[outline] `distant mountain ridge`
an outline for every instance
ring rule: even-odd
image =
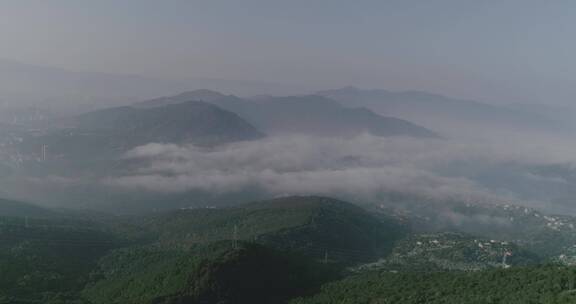
[[[149,108],[123,107],[106,109],[81,115],[76,118],[76,128],[89,131],[100,130],[106,130],[132,138],[128,141],[135,141],[135,145],[153,142],[178,143],[184,143],[188,142],[203,145],[219,144],[228,142],[255,139],[264,135],[237,115],[212,104],[201,101],[189,101],[176,104],[169,104],[161,107]]]
[[[456,99],[436,94],[418,91],[402,91],[398,92],[378,89],[366,90],[353,87],[345,87],[343,88],[317,92],[317,94],[333,99],[348,107],[366,107],[382,115],[390,115],[406,119],[444,132],[457,131],[464,129],[470,131],[477,131],[483,128],[504,128],[522,130],[529,128],[552,130],[556,130],[561,126],[544,116],[523,111],[517,111],[508,107],[489,104],[471,100]]]
[[[198,89],[200,90],[189,91],[183,92],[179,94],[172,96],[161,97],[149,100],[136,103],[135,106],[140,107],[156,107],[170,104],[174,104],[186,102],[191,101],[201,101],[211,103],[229,98],[240,102],[243,100],[233,95],[226,95],[212,90],[204,89]]]
[[[32,204],[11,200],[4,199],[0,199],[0,217],[27,217],[25,216],[34,217],[43,217],[54,216],[55,212]]]
[[[57,124],[40,136],[35,137],[24,143],[26,149],[30,151],[40,151],[42,145],[49,145],[52,158],[62,155],[67,158],[90,156],[104,157],[108,155],[119,155],[135,147],[152,143],[192,144],[200,146],[214,146],[227,143],[261,138],[265,135],[236,114],[225,110],[215,105],[199,101],[191,101],[149,108],[128,106],[111,108],[90,112],[59,121]]]
[[[258,103],[263,114],[258,117],[258,124],[268,126],[272,130],[279,132],[305,133],[309,130],[313,130],[321,135],[331,135],[335,134],[352,135],[367,133],[377,136],[404,136],[428,138],[440,137],[434,132],[409,121],[389,116],[382,116],[364,107],[346,108],[335,101],[318,95],[308,95],[306,96],[272,97],[265,99],[260,99]]]
[[[207,90],[197,90],[182,93],[174,96],[155,99],[135,104],[139,107],[147,107],[162,106],[168,104],[174,104],[194,100],[202,101],[215,104],[225,109],[236,113],[267,133],[274,134],[305,134],[339,136],[347,136],[368,133],[378,136],[402,136],[425,137],[438,137],[437,133],[402,119],[381,116],[365,108],[347,108],[335,101],[318,95],[313,95],[278,97],[262,97],[251,99],[244,99],[231,95],[225,95],[218,92]]]
[[[179,80],[158,78],[127,74],[121,74],[85,71],[78,71],[55,67],[23,63],[0,59],[0,110],[2,104],[15,106],[28,105],[44,106],[48,104],[53,107],[62,110],[66,108],[79,108],[86,109],[124,104],[157,96],[185,90],[189,88],[198,88],[220,89],[244,95],[296,92],[305,90],[299,86],[287,85],[265,82],[203,78],[193,77]]]

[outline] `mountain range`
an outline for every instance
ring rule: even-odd
[[[156,107],[194,100],[198,100],[214,104],[225,109],[236,113],[268,134],[299,134],[329,136],[352,136],[364,133],[381,136],[439,137],[436,133],[408,121],[392,117],[381,116],[366,108],[348,108],[331,99],[316,95],[277,97],[260,96],[256,98],[245,99],[208,90],[196,90],[182,93],[178,95],[145,101],[136,105],[140,107]]]
[[[96,156],[100,158],[118,156],[135,147],[152,143],[193,144],[200,146],[211,146],[245,140],[253,140],[265,136],[253,126],[234,113],[222,109],[214,105],[199,101],[190,101],[185,103],[167,105],[162,107],[144,108],[127,106],[110,108],[86,113],[57,121],[53,126],[37,136],[31,136],[22,144],[23,150],[32,153],[39,151],[43,145],[49,146],[52,158],[88,158]]]
[[[471,100],[457,99],[421,91],[402,91],[398,92],[378,89],[366,90],[353,87],[345,87],[340,89],[321,91],[316,94],[335,100],[348,107],[366,107],[381,115],[388,115],[409,120],[448,135],[467,135],[473,133],[487,133],[487,130],[500,132],[499,134],[507,130],[514,131],[541,130],[558,131],[563,127],[546,116],[537,113],[517,110],[510,107],[490,104]]]
[[[160,96],[192,88],[197,89],[205,88],[214,89],[220,89],[245,95],[258,94],[284,94],[305,90],[301,87],[264,82],[217,79],[194,77],[178,80],[139,76],[137,75],[68,70],[62,68],[22,63],[0,59],[0,121],[11,122],[16,121],[31,121],[71,115],[103,108],[124,105],[156,96]]]

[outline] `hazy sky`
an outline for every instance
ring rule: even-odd
[[[427,90],[463,97],[506,102],[522,101],[563,103],[572,101],[576,89],[576,1],[534,0],[420,0],[376,1],[302,0],[208,0],[0,0],[0,57],[21,62],[84,70],[128,73],[171,78],[203,77],[281,82],[312,85],[321,88],[351,84],[364,87]]]

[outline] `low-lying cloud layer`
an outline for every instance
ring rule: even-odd
[[[171,193],[199,190],[221,193],[228,193],[249,188],[260,189],[272,195],[295,194],[311,194],[336,195],[367,200],[378,198],[378,194],[392,191],[423,195],[435,198],[449,198],[498,201],[519,199],[518,194],[505,188],[499,189],[487,187],[465,172],[452,173],[454,168],[471,167],[473,172],[483,166],[495,168],[507,163],[538,164],[558,161],[569,154],[529,153],[521,146],[510,146],[504,149],[498,144],[460,143],[435,139],[385,138],[363,135],[348,139],[298,136],[269,138],[257,141],[238,143],[210,150],[195,147],[153,143],[129,151],[125,157],[146,164],[130,174],[119,177],[108,177],[103,181],[107,185],[124,189],[153,191]],[[524,178],[538,181],[547,178],[522,172]],[[551,182],[560,183],[565,181],[552,179]]]

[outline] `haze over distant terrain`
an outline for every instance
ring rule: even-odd
[[[311,2],[301,0],[285,2],[258,0],[236,1],[102,1],[83,3],[71,0],[39,1],[5,0],[0,11],[0,58],[41,66],[51,66],[73,71],[93,71],[114,74],[140,75],[147,78],[183,80],[188,87],[163,87],[171,90],[151,90],[157,85],[126,85],[112,75],[105,81],[114,83],[117,92],[97,92],[90,90],[82,95],[99,94],[141,98],[176,93],[174,91],[207,88],[245,95],[226,86],[195,85],[187,80],[202,79],[225,79],[246,82],[276,83],[304,87],[309,91],[291,92],[261,89],[259,93],[293,94],[353,85],[366,88],[384,88],[394,90],[417,90],[440,93],[460,99],[482,100],[492,103],[523,103],[572,104],[576,66],[571,56],[576,52],[576,44],[571,37],[576,24],[572,15],[576,5],[569,1],[470,1],[442,0],[431,2],[361,0],[357,2],[320,0]],[[138,89],[134,91],[125,91],[126,86]],[[100,86],[96,81],[91,88]]]
[[[123,74],[91,72],[80,72],[66,69],[18,63],[0,59],[0,119],[11,122],[16,122],[20,120],[41,119],[49,117],[75,114],[94,109],[99,109],[109,106],[126,104],[193,88],[200,89],[223,89],[245,95],[267,94],[287,92],[294,92],[298,86],[291,87],[273,83],[250,81],[241,81],[201,78],[185,80],[174,80]]]
[[[421,92],[394,92],[383,90],[365,90],[348,87],[307,95],[241,97],[203,89],[117,106],[38,121],[31,120],[2,126],[1,179],[6,186],[3,196],[58,206],[133,213],[160,208],[234,204],[239,198],[254,199],[288,195],[328,195],[378,204],[393,192],[436,200],[456,200],[478,203],[512,203],[555,212],[576,213],[576,208],[571,202],[576,195],[573,127],[549,115],[506,106],[463,100]]]
[[[576,2],[524,0],[489,1],[329,0],[199,0],[189,1],[167,0],[0,0],[0,304],[191,304],[206,303],[251,304],[356,303],[429,304],[576,304],[576,39]]]

